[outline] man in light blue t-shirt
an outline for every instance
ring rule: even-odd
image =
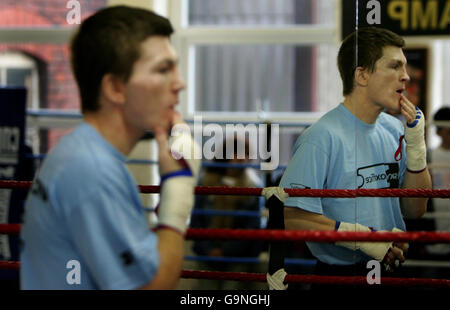
[[[280,187],[288,188],[337,189],[424,188],[431,189],[431,180],[426,164],[426,151],[424,139],[424,118],[421,112],[402,94],[409,77],[406,71],[406,59],[403,53],[404,39],[385,29],[371,27],[358,29],[358,35],[351,34],[343,42],[338,55],[338,64],[343,84],[345,100],[302,134],[296,142],[291,160],[281,180]],[[414,198],[359,198],[353,199],[288,197],[285,202],[285,229],[355,231],[405,231],[404,217],[416,218],[422,216],[426,210],[427,199]],[[366,263],[374,259],[384,263],[389,269],[395,268],[396,261],[404,262],[407,244],[387,242],[356,242],[314,243],[308,242],[308,247],[318,260],[317,269],[318,274],[342,275],[359,268],[359,275],[367,274]],[[397,119],[384,112],[385,110],[402,114],[408,123],[406,127]],[[358,53],[356,58],[356,45]]]
[[[56,145],[44,161],[26,201],[24,222],[21,233],[21,288],[26,289],[167,289],[175,287],[181,271],[186,223],[193,207],[193,192],[199,168],[199,160],[189,159],[198,146],[187,132],[178,132],[170,144],[167,132],[176,125],[186,126],[182,118],[175,110],[179,93],[185,87],[178,70],[176,53],[169,40],[173,30],[169,20],[146,10],[122,6],[104,8],[86,19],[81,25],[71,44],[73,72],[80,90],[83,122]],[[148,130],[154,132],[159,151],[159,168],[161,175],[161,197],[158,212],[158,226],[155,232],[151,231],[142,209],[137,185],[125,166],[126,157]],[[177,160],[171,156],[173,151],[181,155]]]

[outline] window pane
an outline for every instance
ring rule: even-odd
[[[78,90],[73,77],[70,65],[68,45],[54,44],[14,43],[9,44],[0,44],[0,53],[6,54],[11,53],[21,54],[33,60],[38,71],[38,84],[40,96],[39,103],[39,108],[60,109],[75,109],[79,107]],[[12,65],[7,65],[7,82],[10,86],[13,81],[18,82],[21,78],[21,70],[10,68]]]
[[[12,86],[26,86],[26,81],[27,79],[31,79],[32,70],[30,69],[13,68],[10,68],[6,69],[6,76],[7,76],[6,80],[6,84]]]
[[[199,45],[195,47],[195,111],[254,112],[324,112],[337,104],[341,97],[342,88],[336,64],[337,46],[326,44],[313,46],[273,45]]]
[[[334,13],[335,11],[336,1],[326,0],[285,0],[281,1],[269,0],[189,0],[189,5],[188,20],[190,25],[245,25],[249,26],[262,25],[285,25],[308,24],[335,24],[335,19]]]

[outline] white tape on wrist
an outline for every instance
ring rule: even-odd
[[[392,242],[374,242],[344,241],[340,241],[335,243],[336,245],[344,247],[354,251],[359,250],[381,262],[384,258],[389,249],[392,247]],[[339,232],[343,231],[356,232],[371,232],[372,230],[368,227],[357,223],[353,224],[344,222],[341,222],[337,231]]]
[[[187,227],[187,223],[191,213],[194,202],[194,194],[195,181],[194,177],[178,176],[165,180],[161,189],[161,198],[158,210],[158,226],[167,226],[175,229],[184,235]]]
[[[413,123],[409,124],[409,123],[406,124],[405,133],[406,146],[407,166],[408,170],[414,172],[418,172],[423,171],[426,167],[426,148],[424,132],[425,125],[425,121],[424,116],[421,110],[416,107],[416,118]]]
[[[184,161],[187,166],[186,168],[191,172],[187,174],[182,172],[179,174],[175,173],[164,180],[161,186],[160,199],[160,203],[158,209],[158,222],[159,226],[167,226],[175,229],[183,235],[187,228],[187,223],[192,211],[194,203],[194,193],[201,162],[198,153],[200,149],[199,145],[194,141],[189,132],[185,130],[185,127],[180,127],[183,129],[176,132],[172,129],[173,138],[170,144],[170,150],[175,159]]]
[[[271,276],[268,272],[266,275],[267,282],[270,290],[285,290],[288,288],[288,284],[283,283],[285,278],[287,274],[284,269],[280,269],[277,271],[272,275]]]

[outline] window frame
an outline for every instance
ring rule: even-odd
[[[195,46],[204,44],[225,45],[254,45],[259,44],[314,45],[325,44],[338,45],[340,41],[341,25],[340,18],[341,0],[330,0],[335,2],[335,23],[330,25],[314,24],[306,25],[266,26],[262,27],[248,26],[212,26],[208,25],[202,26],[188,26],[188,0],[177,0],[170,2],[167,16],[171,21],[175,31],[172,41],[179,55],[180,61],[180,70],[188,88],[180,94],[180,111],[187,119],[191,119],[195,116],[202,116],[203,120],[211,121],[223,119],[228,119],[234,121],[270,121],[278,123],[291,123],[295,121],[311,123],[319,119],[323,112],[226,112],[221,111],[213,112],[195,111]]]

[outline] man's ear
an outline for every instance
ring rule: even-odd
[[[106,100],[115,104],[125,104],[125,84],[122,79],[115,75],[110,73],[103,75],[101,83],[101,95]]]
[[[368,84],[369,79],[370,75],[368,71],[368,69],[361,67],[357,67],[354,74],[355,84],[359,86],[366,87]]]

